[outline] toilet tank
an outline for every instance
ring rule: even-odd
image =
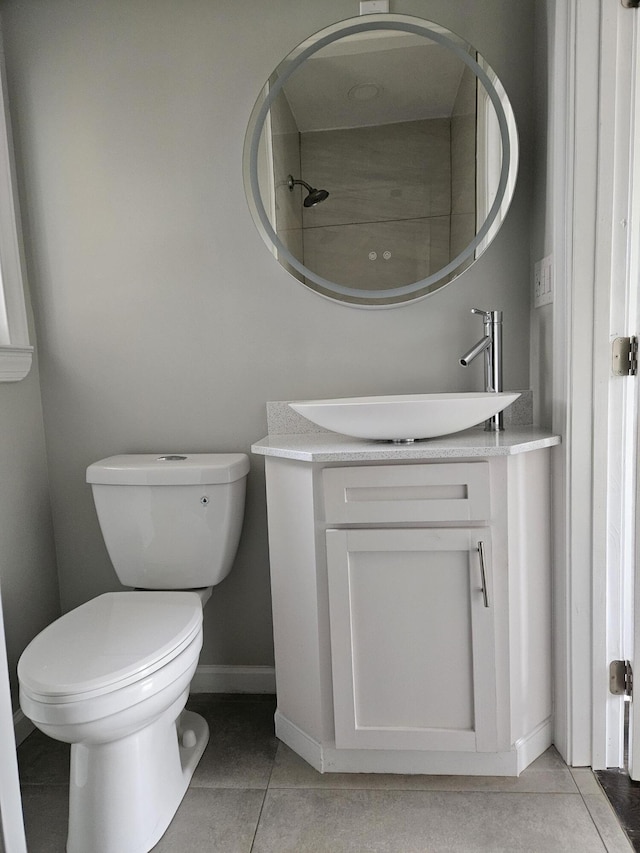
[[[249,459],[244,453],[163,455],[147,454],[113,456],[90,465],[87,471],[87,482],[91,484],[98,518],[105,543],[118,578],[123,585],[153,590],[207,587],[219,583],[231,570],[240,537],[244,512],[246,477],[249,470]]]

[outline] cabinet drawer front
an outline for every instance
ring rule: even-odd
[[[480,521],[490,519],[489,464],[484,462],[326,468],[323,473],[325,513],[326,521],[331,524],[409,522]]]

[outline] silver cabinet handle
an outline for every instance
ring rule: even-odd
[[[482,589],[484,607],[488,609],[489,605],[486,577],[485,557],[484,548],[484,543],[480,540],[477,544],[477,549],[479,554],[479,558],[481,575],[481,591]]]

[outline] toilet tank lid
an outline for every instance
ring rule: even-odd
[[[249,470],[249,457],[242,453],[170,453],[168,454],[133,454],[112,456],[91,464],[87,470],[86,479],[88,483],[120,485],[170,485],[221,484],[230,483],[245,477]]]

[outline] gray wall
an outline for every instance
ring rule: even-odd
[[[16,664],[19,656],[31,639],[60,614],[60,608],[54,551],[38,370],[37,361],[24,381],[13,383],[0,383],[0,583],[13,707],[17,708]]]
[[[484,257],[456,282],[428,300],[388,310],[367,310],[337,305],[305,289],[274,262],[254,227],[243,195],[242,152],[246,123],[261,86],[281,58],[313,30],[358,13],[357,0],[272,0],[267,4],[245,0],[5,0],[3,11],[10,92],[24,191],[24,216],[40,346],[44,412],[61,594],[64,610],[118,585],[101,539],[84,474],[88,463],[115,452],[245,450],[266,432],[265,400],[377,393],[480,389],[482,364],[463,369],[458,356],[480,336],[482,329],[471,307],[505,311],[505,387],[528,388],[530,281],[529,270],[533,0],[393,0],[393,10],[433,18],[471,40],[503,80],[514,107],[523,145],[518,188],[507,221]],[[261,459],[253,458],[243,539],[235,569],[217,589],[207,609],[202,663],[269,664],[272,658],[265,501]]]

